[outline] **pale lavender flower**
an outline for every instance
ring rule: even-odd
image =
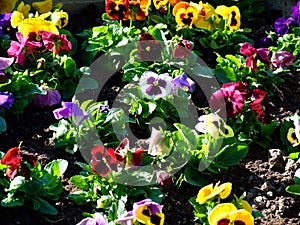
[[[145,71],[142,75],[139,82],[141,90],[146,97],[150,99],[167,97],[171,92],[172,86],[172,78],[167,73],[159,75],[155,73],[150,71]]]
[[[273,65],[274,66],[278,68],[284,68],[282,67],[287,66],[293,63],[293,61],[295,58],[295,56],[289,52],[287,51],[278,51],[272,56],[271,61]]]
[[[0,70],[4,70],[5,69],[13,63],[14,59],[13,57],[10,58],[0,57]]]
[[[76,103],[70,102],[66,102],[62,101],[62,108],[59,108],[53,111],[53,113],[56,119],[58,120],[64,118],[68,118],[72,116],[72,118],[75,124],[78,126],[86,119],[89,117],[89,114],[82,110]]]
[[[132,211],[129,211],[125,213],[120,216],[115,222],[116,223],[122,225],[133,225],[133,224],[136,220],[133,215]]]
[[[82,220],[82,221],[77,224],[78,225],[107,225],[107,223],[104,218],[100,213],[95,213],[93,218],[86,218]]]

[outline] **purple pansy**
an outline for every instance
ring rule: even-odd
[[[129,211],[123,214],[115,221],[117,224],[124,225],[133,225],[133,224],[136,220],[133,215],[132,211]]]
[[[108,107],[104,105],[100,105],[99,110],[101,113],[105,112],[109,112],[109,107]]]
[[[268,35],[263,38],[261,40],[259,44],[260,47],[263,48],[267,48],[271,46],[275,46],[276,42],[274,41],[270,35]]]
[[[62,101],[61,106],[62,104],[62,108],[59,108],[53,111],[53,113],[56,119],[58,120],[64,118],[68,118],[72,116],[74,123],[78,126],[86,119],[89,117],[89,114],[82,110],[76,103],[70,102],[66,102]]]
[[[61,96],[58,90],[46,90],[46,94],[44,95],[38,94],[34,95],[34,104],[39,106],[42,107],[51,106],[55,105],[59,103],[61,99]]]
[[[271,61],[273,65],[274,66],[278,68],[284,68],[282,67],[287,66],[293,63],[293,61],[295,58],[295,56],[289,52],[287,51],[278,51],[272,56]]]
[[[292,11],[291,16],[296,22],[298,24],[300,24],[300,1],[298,1],[296,5],[292,7]]]
[[[142,75],[139,82],[141,90],[146,97],[150,99],[167,97],[171,92],[173,79],[167,73],[159,75],[155,73],[150,71],[145,71]]]
[[[93,217],[94,218],[86,218],[79,222],[77,225],[107,225],[107,223],[104,218],[100,213],[95,213]]]
[[[12,94],[8,92],[0,92],[0,108],[5,108],[7,109],[11,107],[14,102],[14,98]]]
[[[195,82],[191,79],[185,74],[183,74],[178,76],[173,79],[173,86],[176,88],[174,89],[179,88],[180,88],[186,91],[192,92],[193,90],[194,85],[195,87]]]
[[[163,206],[155,202],[154,202],[150,199],[144,199],[143,201],[137,202],[133,204],[133,209],[132,211],[133,215],[137,220],[138,221],[144,224],[155,225],[162,225],[164,222],[164,215],[162,212],[162,210]]]
[[[296,25],[296,21],[291,17],[287,19],[282,18],[278,18],[274,23],[274,27],[276,32],[282,36],[283,35],[288,33],[289,31],[289,25],[293,25],[294,26]]]
[[[15,58],[10,58],[0,57],[0,70],[4,70],[5,69],[13,63],[14,59]]]
[[[7,13],[3,14],[0,14],[0,34],[1,36],[3,32],[3,28],[8,27],[10,26],[10,22],[12,13]]]

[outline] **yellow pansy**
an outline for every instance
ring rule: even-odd
[[[212,25],[210,21],[208,19],[207,21],[205,20],[199,19],[195,24],[196,27],[198,28],[202,28],[210,30],[212,30]]]
[[[23,13],[22,13],[18,11],[14,11],[12,14],[11,19],[11,26],[14,28],[18,27],[23,21],[24,20],[24,16]]]
[[[0,3],[0,14],[8,13],[12,12],[15,7],[15,5],[18,0],[1,0]]]
[[[39,13],[45,13],[51,11],[51,10],[53,6],[52,0],[43,0],[45,1],[33,2],[32,5]]]
[[[169,0],[169,3],[172,4],[170,5],[174,7],[177,3],[181,2],[181,0]]]
[[[208,3],[203,3],[201,0],[199,3],[200,8],[199,17],[204,20],[206,20],[210,19],[210,18],[214,13],[214,7]]]
[[[54,33],[55,34],[59,34],[59,32],[57,28],[52,22],[48,21],[38,18],[27,18],[20,24],[18,28],[21,33],[26,37],[29,33],[33,32],[37,34],[37,36],[40,31],[45,31]]]
[[[297,133],[295,129],[293,128],[289,128],[287,136],[288,141],[291,143],[293,147],[294,147],[300,144],[300,133]]]
[[[234,204],[230,203],[222,203],[213,208],[211,212],[210,212],[208,216],[208,220],[210,225],[229,224],[250,225],[254,225],[254,219],[252,215],[247,210],[243,209],[237,209]]]
[[[29,12],[31,8],[32,7],[28,4],[25,5],[23,1],[21,1],[17,8],[17,11],[23,14],[25,18],[28,18]]]
[[[58,27],[61,28],[65,27],[68,23],[68,18],[69,18],[67,13],[62,11],[60,12],[53,12],[51,16],[51,20],[53,24],[54,24]]]
[[[194,3],[180,2],[176,4],[173,9],[173,15],[175,16],[175,20],[179,26],[185,27],[185,26],[190,28],[197,22],[198,18],[199,11],[197,7],[197,4]]]
[[[163,6],[167,5],[168,1],[169,0],[153,0],[154,5],[157,10],[161,8]]]
[[[218,182],[213,188],[213,184],[210,184],[201,188],[197,196],[196,201],[197,202],[200,204],[204,204],[205,203],[210,199],[218,195],[223,199],[227,197],[230,193],[232,188],[232,184],[228,182],[221,185],[218,184],[221,182]]]
[[[224,5],[219,5],[215,10],[215,12],[221,16],[222,16],[223,19],[227,21],[226,25],[228,26],[231,31],[237,30],[240,26],[241,24],[241,20],[240,22],[241,17],[239,9],[237,6],[234,6],[228,7]]]

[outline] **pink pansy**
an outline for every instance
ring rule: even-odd
[[[257,113],[257,116],[258,120],[262,122],[262,123],[266,123],[265,118],[265,113],[264,109],[263,102],[267,94],[268,93],[260,89],[254,89],[252,93],[252,96],[253,100],[249,105],[251,109]]]

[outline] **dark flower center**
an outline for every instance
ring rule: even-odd
[[[151,216],[150,220],[152,224],[159,225],[161,220],[161,217],[155,214],[156,215],[151,215]]]
[[[234,221],[234,225],[245,225],[245,222],[239,220],[235,220],[237,221]]]
[[[217,225],[229,225],[230,221],[229,219],[220,219],[222,220],[218,221]]]

